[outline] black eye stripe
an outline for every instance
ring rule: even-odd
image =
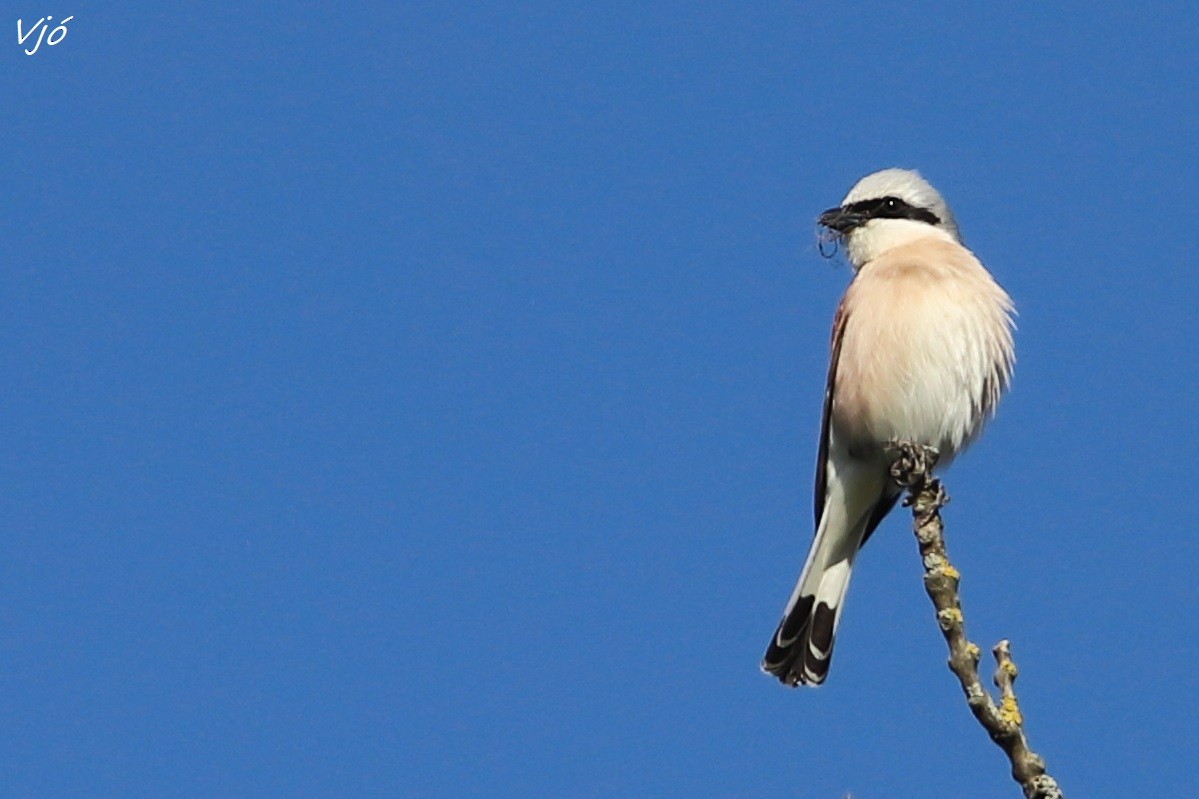
[[[844,210],[855,215],[859,215],[867,219],[881,218],[902,219],[908,219],[925,222],[937,226],[941,221],[939,217],[928,209],[915,207],[898,197],[888,196],[880,198],[860,201],[844,206]]]

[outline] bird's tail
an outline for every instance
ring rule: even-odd
[[[796,587],[762,661],[762,669],[788,685],[810,684],[817,685],[824,682],[830,665],[837,627],[852,573],[854,557],[862,541],[867,520],[862,518],[850,531],[839,525],[833,530],[826,515],[821,523]]]

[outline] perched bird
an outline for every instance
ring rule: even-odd
[[[814,490],[816,533],[796,586],[763,659],[762,669],[788,685],[821,684],[827,677],[837,628],[856,554],[897,501],[901,491],[891,479],[884,449],[890,441],[905,440],[937,449],[942,468],[978,436],[1010,381],[1014,362],[1012,300],[963,243],[952,215],[942,196],[915,171],[892,168],[864,176],[837,207],[825,211],[817,221],[844,249],[855,273],[835,315]]]

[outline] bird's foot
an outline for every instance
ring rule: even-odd
[[[892,440],[883,447],[890,464],[889,468],[891,476],[901,487],[909,490],[915,488],[923,482],[932,478],[932,471],[939,457],[938,449],[903,440]]]

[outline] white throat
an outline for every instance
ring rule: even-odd
[[[946,231],[922,221],[899,219],[880,218],[871,220],[851,232],[847,238],[846,248],[849,261],[855,272],[865,264],[892,248],[913,242],[922,238],[935,237],[948,241],[960,243],[956,236]]]

